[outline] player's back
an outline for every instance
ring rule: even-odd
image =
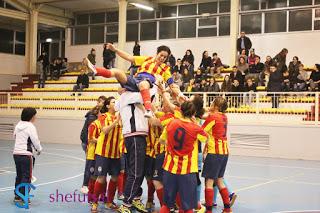
[[[227,130],[228,120],[226,115],[222,113],[218,112],[215,112],[217,113],[210,114],[206,121],[209,120],[209,122],[214,122],[214,126],[212,128],[211,135],[217,140],[219,140],[220,139],[224,141],[227,140]]]

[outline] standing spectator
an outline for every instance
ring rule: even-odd
[[[218,83],[216,81],[214,77],[212,78],[210,78],[209,83],[208,83],[206,88],[205,91],[206,92],[220,92],[220,88]]]
[[[267,89],[268,92],[281,92],[283,79],[283,75],[280,69],[278,69],[276,64],[274,64],[270,66],[270,75],[268,84]],[[272,97],[272,108],[278,108],[279,104],[279,94],[277,94],[273,93],[275,94],[270,94]]]
[[[189,49],[188,49],[185,54],[182,60],[182,64],[183,63],[186,61],[187,61],[192,65],[194,65],[194,55],[193,55],[191,50]]]
[[[260,74],[264,69],[264,64],[260,62],[260,57],[256,55],[255,57],[255,61],[254,64],[250,65],[249,66],[249,74],[245,77],[248,78],[254,79],[254,81],[257,85],[259,78]]]
[[[297,56],[294,56],[292,61],[289,64],[289,79],[292,84],[293,85],[297,83],[297,77],[299,74],[299,67],[301,63],[298,58]]]
[[[87,57],[90,62],[94,65],[96,65],[96,53],[95,49],[92,48],[90,52]],[[95,76],[93,72],[92,74],[92,80],[96,79],[95,78]]]
[[[269,65],[270,67],[273,63],[272,57],[271,56],[267,56],[266,59],[265,63],[264,63],[267,68],[269,68]]]
[[[315,70],[313,71],[312,72],[310,76],[310,87],[311,91],[315,91],[317,87],[319,92],[320,90],[320,64],[315,64]]]
[[[199,69],[204,70],[202,71],[209,69],[211,67],[212,63],[211,58],[208,53],[208,51],[204,51],[202,55],[202,59],[200,65],[199,64]]]
[[[103,57],[103,66],[107,69],[115,68],[114,67],[116,55],[115,52],[109,49],[107,49],[107,44],[104,44]],[[112,41],[111,43],[113,44]]]
[[[46,77],[46,73],[44,69],[43,68],[43,59],[39,58],[37,62],[37,72],[39,72],[38,88],[44,88]]]
[[[221,92],[231,92],[232,90],[232,80],[231,82],[230,77],[229,75],[225,75],[224,80],[221,87]]]
[[[303,64],[299,64],[299,73],[297,77],[297,81],[293,86],[294,91],[304,91],[306,88],[307,82],[309,77],[307,71],[304,70],[304,66]]]
[[[183,69],[182,62],[180,58],[178,58],[175,65],[172,70],[173,72],[177,72],[181,74],[183,74]]]
[[[184,68],[184,70],[182,75],[183,89],[182,87],[181,91],[186,91],[187,88],[191,79],[194,77],[192,76],[191,76],[187,68]]]
[[[49,59],[48,54],[44,51],[41,52],[43,53],[39,56],[37,61],[42,61],[43,69],[44,72],[47,73],[47,71],[49,67],[48,67],[50,63],[49,64]]]
[[[73,87],[73,91],[75,92],[82,92],[84,88],[88,88],[89,86],[89,78],[85,71],[86,70],[82,68],[81,71],[80,75],[77,77],[77,81],[75,86]],[[71,94],[74,96],[75,94],[76,93]],[[80,93],[78,94],[81,95]]]
[[[285,48],[283,48],[280,53],[277,54],[273,59],[273,60],[276,64],[277,65],[277,69],[281,71],[281,72],[285,72],[283,71],[287,70],[286,61],[286,57],[288,53],[288,50]]]
[[[250,106],[252,102],[252,97],[257,90],[256,89],[256,84],[251,80],[253,79],[248,78],[244,87],[244,92],[247,92],[244,95],[244,101],[245,105],[249,105]]]
[[[136,56],[140,56],[140,46],[138,41],[135,41],[135,44],[133,50],[133,55]]]
[[[240,55],[242,49],[246,49],[245,50],[246,55],[248,55],[250,48],[251,50],[252,45],[251,40],[246,36],[244,31],[243,30],[240,34],[240,38],[237,39],[237,49]]]
[[[255,59],[257,55],[255,54],[255,50],[253,49],[251,49],[250,52],[248,59],[248,62],[249,66],[254,64],[255,63]]]

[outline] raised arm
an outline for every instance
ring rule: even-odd
[[[109,50],[114,51],[117,55],[126,60],[132,63],[134,63],[134,59],[133,55],[130,55],[130,54],[126,52],[116,48],[113,44],[109,43],[107,45],[107,49],[111,49]]]

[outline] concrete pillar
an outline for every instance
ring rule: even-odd
[[[29,19],[26,20],[25,35],[25,69],[23,73],[24,74],[28,74],[30,69],[29,68],[30,46],[30,40],[29,36],[30,32],[30,23]]]
[[[122,50],[125,50],[126,38],[126,24],[127,8],[127,4],[128,4],[127,0],[119,0],[119,22],[118,41],[118,48]],[[120,69],[125,70],[128,68],[126,63],[122,58],[118,57],[117,58],[117,65],[116,67]]]
[[[237,39],[239,35],[239,0],[231,0],[230,20],[230,37],[231,41],[230,56],[230,64],[231,66],[235,65],[237,57]]]
[[[38,11],[36,10],[31,9],[30,11],[29,18],[27,21],[26,28],[26,54],[27,68],[26,72],[29,74],[34,74],[36,73],[37,53],[37,46],[38,18]]]

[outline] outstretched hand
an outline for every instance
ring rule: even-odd
[[[107,43],[107,49],[109,49],[114,52],[116,51],[116,49],[114,45],[110,43]]]

